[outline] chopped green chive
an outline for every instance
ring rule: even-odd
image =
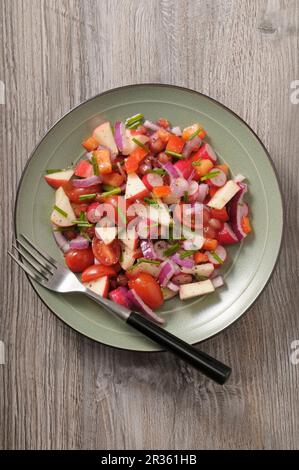
[[[159,205],[157,201],[156,200],[145,197],[144,196],[144,200],[143,198],[144,202],[146,202],[147,204],[154,205]]]
[[[95,198],[97,194],[95,193],[90,193],[92,194],[80,195],[79,198],[80,201],[87,200]]]
[[[150,264],[157,265],[157,266],[161,264],[161,262],[160,261],[152,260],[144,258],[139,258],[134,265],[130,268],[127,270],[131,270],[138,266],[139,264],[144,263]]]
[[[114,186],[107,184],[103,184],[102,187],[103,190],[106,191],[110,191],[116,188],[114,187],[116,186]]]
[[[94,175],[98,176],[99,174],[99,170],[97,161],[95,156],[93,153],[91,160],[93,167]]]
[[[176,243],[170,247],[163,252],[164,256],[170,256],[174,254],[179,250],[180,246],[180,244],[178,243]]]
[[[203,161],[200,160],[192,162],[192,166],[199,166],[203,163],[201,162]]]
[[[124,224],[126,224],[126,216],[123,211],[120,207],[117,207],[117,211],[120,219],[121,219]]]
[[[143,149],[148,152],[150,150],[145,146],[147,145],[145,145],[136,138],[132,138],[132,141],[136,144]]]
[[[200,126],[193,134],[192,133],[188,139],[188,141],[189,141],[196,137],[200,131],[200,129],[201,131]]]
[[[167,150],[166,149],[165,153],[170,156],[172,156],[176,158],[180,159],[184,158],[182,154],[174,152]]]
[[[185,191],[183,197],[184,202],[187,203],[188,203],[189,199],[189,196],[187,191]]]
[[[82,227],[86,228],[91,227],[94,225],[86,221],[79,220],[75,220],[73,221],[72,222],[72,223],[77,225],[78,227]]]
[[[102,193],[101,196],[103,198],[104,198],[108,197],[112,195],[116,195],[121,193],[121,188],[119,187],[117,187],[113,189]]]
[[[60,213],[63,217],[67,217],[68,216],[67,212],[66,212],[56,205],[54,205],[54,210],[55,210]]]
[[[184,251],[184,252],[180,254],[180,258],[183,259],[187,258],[188,257],[193,255],[196,251],[197,250],[188,250]]]
[[[211,254],[214,258],[219,264],[223,264],[223,261],[215,251],[212,251],[210,252]]]
[[[219,175],[220,171],[215,171],[208,173],[205,175],[201,177],[201,181],[204,181],[208,179],[211,179]]]
[[[148,170],[147,173],[155,174],[164,175],[166,174],[166,171],[164,169],[160,168],[153,168],[155,169]]]
[[[66,171],[63,169],[47,169],[46,172],[46,174],[50,174],[54,173]]]
[[[137,127],[141,124],[143,119],[143,115],[141,114],[137,114],[129,118],[125,121],[125,126],[130,129],[133,129]]]

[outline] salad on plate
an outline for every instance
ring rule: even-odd
[[[208,142],[205,130],[198,122],[182,129],[178,126],[172,127],[167,119],[159,119],[155,122],[144,119],[143,114],[136,114],[124,122],[118,121],[112,126],[110,122],[101,123],[82,144],[85,150],[84,154],[72,168],[46,170],[45,181],[56,190],[51,219],[55,239],[64,256],[66,264],[70,270],[81,275],[81,282],[100,296],[108,297],[115,302],[137,310],[158,323],[164,323],[164,319],[155,312],[165,301],[175,296],[183,300],[207,294],[222,286],[224,282],[219,270],[227,258],[227,245],[239,243],[251,232],[248,204],[243,200],[248,188],[243,175],[232,176],[227,165],[219,162],[216,153]]]

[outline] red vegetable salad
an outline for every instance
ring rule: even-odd
[[[82,144],[85,150],[84,154],[73,168],[48,170],[44,180],[56,190],[51,219],[55,240],[64,254],[65,262],[70,270],[81,275],[81,282],[99,295],[125,306],[135,309],[159,323],[163,323],[163,319],[154,312],[167,300],[177,295],[183,300],[211,293],[224,284],[219,270],[227,258],[226,246],[241,242],[251,231],[248,204],[243,200],[248,188],[243,175],[232,176],[227,165],[219,162],[216,153],[208,142],[205,129],[197,122],[185,128],[172,127],[167,119],[160,119],[155,122],[145,120],[142,114],[137,114],[122,122],[118,121],[113,125],[109,122],[101,123]]]

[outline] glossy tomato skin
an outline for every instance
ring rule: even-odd
[[[94,193],[98,193],[101,189],[101,185],[97,185],[91,186],[87,188],[75,188],[72,183],[73,182],[69,181],[63,187],[64,190],[69,199],[71,203],[79,204],[83,202],[79,199],[80,196]]]
[[[95,235],[92,242],[92,249],[94,256],[99,262],[105,266],[109,266],[117,264],[119,260],[120,256],[120,245],[118,240],[114,240],[113,242],[106,246],[103,241],[99,240]]]
[[[93,264],[85,269],[82,274],[81,278],[82,282],[89,282],[104,276],[112,276],[116,277],[117,273],[115,269],[111,266],[104,266],[100,264]]]
[[[89,204],[87,203],[83,203],[77,204],[73,203],[72,205],[74,212],[77,218],[78,217],[79,217],[81,213],[82,212],[86,212],[88,210]]]
[[[141,273],[136,277],[129,280],[129,287],[135,290],[136,292],[147,305],[151,308],[155,309],[163,304],[163,297],[161,289],[154,277],[149,274],[145,273]]]
[[[65,261],[67,265],[71,271],[77,273],[82,272],[87,268],[94,263],[94,258],[93,253],[91,248],[86,248],[88,249],[82,249],[80,250],[76,249],[72,249],[68,251],[65,255]]]

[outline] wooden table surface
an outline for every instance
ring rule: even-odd
[[[299,367],[290,362],[292,340],[299,340],[298,235],[298,191],[299,105],[290,103],[291,82],[298,79],[299,0],[281,2],[286,9],[280,17],[285,19],[285,33],[272,39],[262,36],[257,28],[264,0],[0,0],[0,80],[5,84],[5,104],[0,104],[1,156],[0,160],[1,190],[1,323],[0,338],[5,344],[5,365],[0,365],[0,447],[6,449],[219,449],[226,448],[291,449],[299,447]],[[232,365],[233,375],[226,387],[215,385],[167,353],[139,354],[110,349],[83,337],[62,323],[46,308],[33,291],[26,278],[7,258],[6,253],[12,242],[14,200],[19,179],[31,151],[51,125],[74,106],[99,92],[122,85],[146,82],[170,83],[198,90],[224,103],[248,122],[268,147],[279,173],[286,204],[286,231],[280,261],[269,284],[256,303],[243,318],[223,333],[201,345],[202,349]]]

